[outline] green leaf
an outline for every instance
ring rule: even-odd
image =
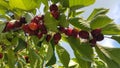
[[[46,27],[48,30],[57,32],[58,21],[53,18],[49,12],[48,11],[45,15],[44,20],[45,22],[44,23]]]
[[[26,11],[31,10],[32,10],[38,7],[40,7],[41,1],[42,0],[9,0],[9,4],[12,9],[16,9],[16,8],[24,10],[28,10]]]
[[[9,5],[7,1],[3,0],[0,0],[0,7],[4,7],[4,9],[9,9]]]
[[[18,44],[14,51],[17,52],[17,51],[25,49],[27,46],[27,44],[23,39],[19,38],[18,40]]]
[[[59,2],[59,0],[50,0],[54,3],[55,3]]]
[[[82,14],[83,13],[85,12],[83,11],[77,11],[79,12],[75,12],[75,16],[78,15]]]
[[[106,14],[109,10],[110,9],[100,8],[95,8],[91,14],[88,18],[87,20],[91,20],[95,18],[97,16],[102,14]]]
[[[116,23],[111,23],[102,28],[102,33],[108,35],[120,35],[120,26],[115,24]]]
[[[101,61],[95,61],[95,65],[96,63],[95,68],[105,68],[106,66],[104,65],[106,64]]]
[[[39,55],[32,49],[29,49],[29,55],[31,68],[43,68],[43,61]]]
[[[120,52],[120,48],[106,48],[100,47],[103,53],[108,57],[113,60],[117,63],[120,64],[120,58],[119,60],[120,56],[119,54]]]
[[[74,52],[75,54],[75,52],[79,52],[80,57],[79,55],[79,57],[83,60],[91,62],[93,61],[93,50],[91,46],[89,45],[91,44],[85,43],[80,43],[80,40],[72,37],[69,37],[68,40],[68,42],[72,48]],[[73,40],[74,40],[74,41],[73,42]]]
[[[63,26],[64,27],[68,27],[69,25],[69,23],[66,19],[66,17],[63,13],[61,16],[60,14],[59,21],[59,25]]]
[[[0,15],[5,15],[6,11],[7,10],[1,9],[0,10]]]
[[[56,62],[55,52],[52,57],[46,65],[46,66],[50,66],[55,64]]]
[[[104,27],[113,21],[113,20],[108,17],[109,16],[104,15],[100,15],[96,17],[90,22],[91,29],[92,28],[93,29],[100,28]]]
[[[46,43],[47,46],[48,44],[48,46],[47,50],[48,48],[45,59],[47,63],[48,62],[49,62],[52,57],[54,52],[53,51],[52,45],[50,43]],[[44,45],[45,45],[45,44],[44,43]]]
[[[56,49],[57,53],[60,60],[63,65],[67,68],[70,60],[70,57],[67,51],[62,47],[58,45],[57,44]]]
[[[97,53],[99,57],[103,62],[107,64],[108,65],[104,68],[119,68],[120,66],[120,64],[117,63],[113,60],[108,57],[108,55],[106,56],[105,54],[105,50],[104,52],[101,48],[97,48],[101,46],[99,46],[95,48]],[[106,53],[107,54],[109,53]]]
[[[84,19],[78,18],[71,18],[69,21],[71,24],[77,28],[84,30],[90,30],[90,26],[87,22],[87,21],[82,20]]]
[[[79,68],[90,68],[91,64],[91,63],[82,59],[81,59],[80,55],[81,56],[79,52],[77,50],[73,52],[75,53],[74,54],[76,58],[78,63],[79,63]]]
[[[16,63],[15,58],[15,52],[14,54],[13,50],[9,49],[7,53],[8,63],[9,68],[15,68],[15,61]]]
[[[0,22],[0,33],[3,31],[6,25],[7,24],[1,21]]]
[[[69,7],[69,0],[59,0],[63,7]]]
[[[120,36],[112,36],[111,38],[115,40],[120,44]]]
[[[69,0],[69,7],[73,8],[71,9],[75,9],[78,8],[76,9],[83,7],[88,6],[94,3],[96,1],[94,0],[83,0],[85,1],[81,0]]]

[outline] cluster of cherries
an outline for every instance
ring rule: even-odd
[[[15,22],[11,21],[13,22],[7,22],[5,29],[4,28],[3,32],[11,31],[10,30],[22,29],[25,33],[25,34],[32,35],[36,35],[40,40],[41,36],[42,38],[44,34],[46,37],[46,41],[49,42],[51,40],[52,36],[52,35],[48,34],[48,32],[44,24],[44,15],[41,16],[36,16],[32,19],[30,23],[27,23],[25,19],[25,17],[22,17],[18,20],[13,21]],[[60,14],[58,8],[56,4],[52,4],[50,7],[50,12],[53,17],[57,20]],[[54,44],[57,44],[61,38],[61,34],[58,32],[53,35],[53,39]]]
[[[90,32],[83,30],[79,31],[78,29],[73,28],[69,28],[59,27],[60,32],[61,32],[67,35],[67,36],[71,36],[76,38],[80,38],[89,40],[89,44],[90,42],[91,46],[95,46],[97,41],[102,41],[104,39],[104,35],[101,33],[101,29],[95,29],[90,31],[92,32]],[[91,39],[91,37],[92,37],[92,38]]]

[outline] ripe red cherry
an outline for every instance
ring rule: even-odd
[[[38,27],[37,23],[32,22],[28,24],[29,28],[34,31],[35,30],[39,29],[38,28]]]
[[[52,36],[51,35],[47,35],[46,37],[46,41],[49,42]]]
[[[72,30],[74,29],[70,28],[68,28],[65,30],[65,34],[68,36],[71,36],[72,34]]]
[[[24,56],[24,57],[26,61],[26,63],[30,63],[29,57],[28,56]]]
[[[93,48],[96,44],[96,40],[95,39],[91,39],[90,41],[89,39],[89,42]]]
[[[40,29],[43,34],[47,34],[47,30],[44,24],[42,24],[40,28]]]
[[[58,8],[56,4],[52,4],[51,6],[50,4],[50,11],[58,11]]]
[[[72,32],[72,36],[76,38],[78,37],[79,31],[77,29],[73,29]]]
[[[89,37],[89,33],[87,31],[81,30],[79,33],[79,37],[83,38],[84,39],[88,39]]]
[[[60,32],[65,33],[66,29],[64,27],[60,26],[58,29]]]
[[[53,40],[56,45],[57,44],[61,38],[61,34],[60,33],[56,33],[55,35],[54,33]]]
[[[43,35],[43,33],[39,32],[37,35],[38,38],[41,39]]]
[[[58,19],[60,15],[59,11],[51,11],[52,16],[56,19]]]
[[[5,27],[4,32],[8,31],[12,29],[14,29],[14,23],[10,22],[7,22]]]
[[[26,17],[20,17],[20,22],[23,23],[27,23],[26,19],[24,18]]]
[[[16,27],[21,27],[22,25],[23,24],[19,21],[15,21],[14,26],[14,27],[18,28]]]
[[[101,34],[94,35],[93,38],[97,41],[102,41],[104,39],[104,35],[100,33]]]
[[[92,36],[96,35],[101,33],[101,29],[99,28],[97,29],[95,29],[91,31]]]
[[[40,16],[35,16],[32,20],[31,22],[40,23],[38,22],[42,23],[39,21],[43,21],[44,17],[44,15]]]
[[[0,53],[0,59],[4,58],[3,57],[3,53]]]
[[[23,31],[26,33],[30,33],[31,31],[28,25],[29,24],[26,24],[22,26]]]

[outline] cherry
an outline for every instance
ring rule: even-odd
[[[77,29],[73,29],[72,32],[72,36],[76,38],[78,37],[79,31]]]
[[[72,30],[74,29],[70,28],[68,28],[65,30],[65,34],[68,36],[71,36],[72,34]]]
[[[59,28],[58,26],[58,30],[63,33],[65,33],[66,29],[64,27],[60,26]]]
[[[91,31],[92,36],[96,35],[101,33],[101,29],[99,28],[97,29],[95,29]]]
[[[31,22],[39,23],[41,19],[43,22],[44,16],[44,15],[41,16],[35,16],[34,19],[31,20]]]
[[[60,15],[59,11],[51,11],[52,16],[56,19],[58,19]]]
[[[97,41],[102,41],[104,39],[104,35],[100,33],[101,34],[94,35],[93,38]]]
[[[93,48],[96,44],[96,40],[95,39],[91,39],[90,41],[89,39],[89,42]]]
[[[79,33],[79,37],[83,38],[84,39],[88,39],[89,37],[89,33],[87,31],[81,30]]]
[[[95,29],[91,31],[91,35],[92,35],[95,40],[96,38],[96,41],[102,41],[104,39],[104,35],[101,33],[101,29]]]
[[[26,33],[30,33],[31,31],[28,25],[29,24],[26,24],[22,26],[23,31]]]
[[[50,4],[50,11],[58,11],[58,8],[56,4],[52,4],[51,6]]]
[[[44,24],[42,24],[40,28],[40,29],[43,34],[47,34],[47,30]]]
[[[3,53],[0,53],[0,59],[4,58],[3,57]]]
[[[46,37],[46,41],[49,42],[52,36],[51,35],[47,35]]]
[[[30,63],[29,57],[28,56],[24,56],[24,57],[26,61],[26,63]]]
[[[4,32],[8,31],[14,28],[14,23],[11,22],[7,22],[5,27]]]
[[[56,33],[55,35],[54,33],[53,39],[55,44],[57,44],[61,38],[61,34],[60,33]]]
[[[17,27],[15,28],[20,27],[22,26],[22,23],[21,22],[17,20],[16,22],[15,20],[14,27]]]
[[[39,29],[38,28],[38,27],[37,23],[32,22],[28,24],[29,28],[34,31],[35,30]]]
[[[23,23],[27,23],[26,19],[24,18],[26,17],[20,17],[20,22]]]
[[[43,35],[43,33],[39,32],[37,35],[38,38],[41,39]]]

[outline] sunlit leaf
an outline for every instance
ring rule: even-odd
[[[91,14],[88,18],[87,20],[91,20],[95,18],[97,16],[102,14],[106,14],[107,13],[109,9],[101,8],[95,8]]]
[[[58,45],[57,44],[56,49],[57,53],[60,60],[62,64],[66,67],[68,67],[69,61],[70,61],[70,57],[67,51],[62,47]]]
[[[94,0],[83,0],[85,1],[81,0],[69,0],[69,6],[74,9],[77,9],[83,7],[88,6],[94,3],[96,1]]]
[[[57,31],[58,21],[53,18],[49,12],[48,11],[45,15],[44,19],[46,28],[49,30],[53,31]]]
[[[111,38],[115,40],[119,43],[120,43],[120,36],[112,36]]]
[[[41,0],[9,0],[9,4],[12,9],[16,9],[16,8],[24,10],[32,10],[40,6],[41,2],[40,4]]]
[[[100,15],[96,17],[90,22],[91,29],[92,28],[93,29],[100,28],[104,27],[113,21],[113,20],[108,17],[109,16],[104,15]]]
[[[0,33],[3,31],[6,25],[7,24],[1,21],[0,22]]]
[[[120,26],[115,24],[116,23],[111,23],[102,28],[102,33],[108,35],[120,35]]]
[[[68,21],[75,27],[83,30],[90,30],[90,25],[87,23],[88,22],[80,18],[72,18]]]
[[[120,64],[117,63],[113,60],[108,57],[107,52],[105,56],[105,51],[101,50],[101,47],[100,50],[97,46],[96,48],[96,51],[100,59],[104,61],[102,62],[105,62],[107,64],[106,68],[119,68],[120,66]]]

